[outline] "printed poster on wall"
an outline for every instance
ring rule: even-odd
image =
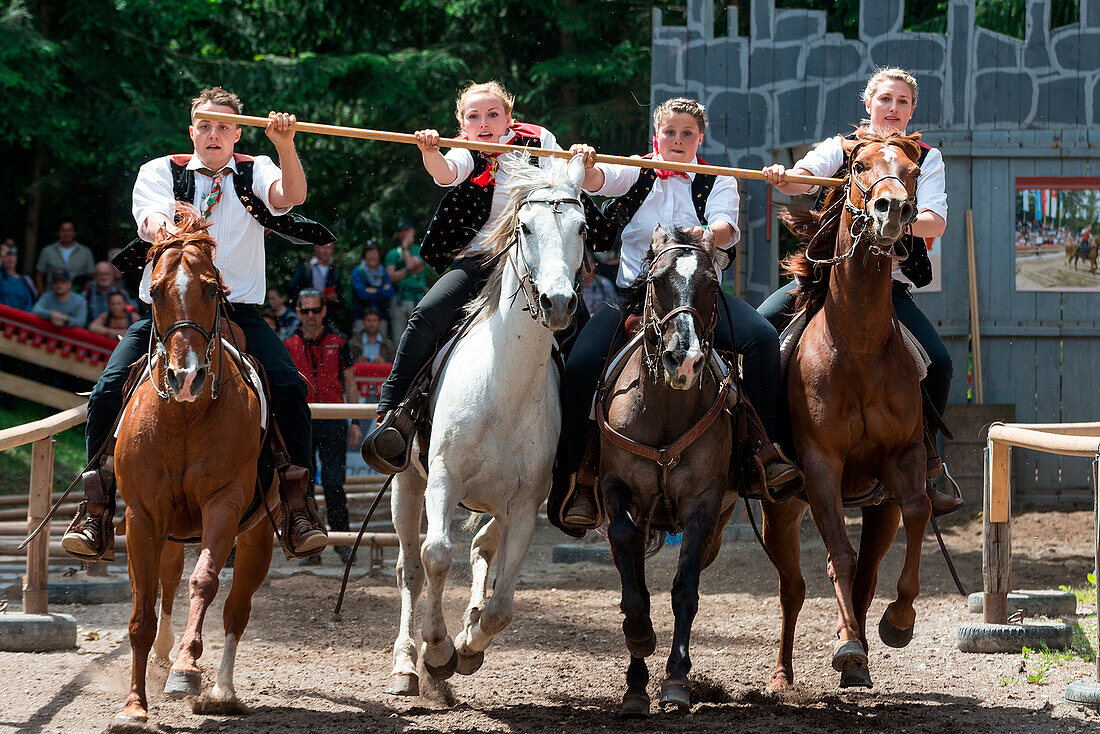
[[[1017,177],[1016,182],[1015,211],[1015,254],[1017,291],[1100,292],[1100,272],[1098,268],[1098,250],[1100,230],[1100,177]]]

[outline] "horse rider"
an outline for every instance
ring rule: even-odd
[[[409,460],[408,450],[416,419],[403,403],[419,372],[432,360],[439,345],[455,326],[463,309],[483,287],[492,268],[481,257],[490,245],[490,235],[501,221],[512,193],[507,172],[498,168],[497,155],[455,147],[442,155],[437,130],[427,129],[415,132],[425,168],[439,186],[450,187],[429,224],[420,252],[422,258],[440,272],[449,267],[415,308],[402,335],[391,372],[383,384],[378,405],[378,425],[365,439],[362,449],[364,461],[381,473],[392,474],[405,469]],[[562,150],[553,134],[541,126],[513,121],[514,98],[496,81],[468,85],[459,92],[455,104],[461,139],[557,150]],[[585,201],[590,243],[602,221],[593,203]],[[589,167],[595,149],[578,143],[570,152],[584,154]],[[586,315],[578,310],[577,318],[582,322]]]
[[[918,213],[903,240],[908,256],[900,265],[901,273],[919,288],[931,283],[932,273],[924,238],[941,237],[946,227],[947,203],[944,159],[937,149],[920,142],[921,152],[916,189]],[[917,82],[909,72],[898,68],[881,68],[870,76],[863,92],[863,101],[869,117],[861,123],[877,134],[904,134],[915,109],[918,93]],[[895,277],[893,281],[892,300],[897,317],[914,335],[931,359],[923,385],[935,409],[943,416],[947,406],[953,369],[951,356],[935,328],[913,301],[909,284]],[[828,177],[847,175],[848,163],[842,147],[842,136],[838,134],[824,141],[793,166],[792,174]],[[792,283],[778,289],[757,309],[781,332],[792,319],[797,283]],[[784,182],[787,171],[784,166],[777,164],[763,169],[769,182],[782,192],[791,195],[811,193],[818,187]],[[956,511],[963,503],[962,497],[944,494],[929,483],[928,490],[934,513],[940,516]],[[930,440],[927,476],[930,480],[942,473],[943,465],[935,450],[936,427],[926,419]]]
[[[734,178],[599,163],[587,172],[583,188],[602,196],[615,197],[604,212],[620,230],[621,250],[616,284],[621,293],[640,276],[656,225],[694,228],[696,234],[709,227],[728,265],[738,238],[739,191]],[[552,522],[569,534],[581,534],[598,523],[594,476],[580,470],[591,427],[589,412],[609,348],[617,336],[622,315],[618,308],[603,308],[584,326],[567,361],[563,397],[563,451],[559,456],[550,502]],[[743,356],[744,387],[772,442],[762,441],[753,448],[765,471],[768,487],[774,492],[801,480],[800,472],[778,447],[777,408],[779,393],[779,352],[777,331],[746,302],[723,292],[725,307],[719,303],[714,341],[720,349],[734,349]],[[708,121],[704,106],[694,99],[676,98],[663,103],[654,111],[654,151],[648,158],[695,164]]]
[[[271,111],[265,133],[279,153],[279,167],[267,156],[248,157],[233,152],[242,132],[236,124],[202,119],[203,111],[241,114],[242,105],[237,95],[218,87],[204,89],[192,102],[190,133],[194,154],[165,156],[142,165],[133,190],[132,210],[140,238],[114,258],[120,269],[144,266],[148,243],[174,229],[173,214],[177,200],[194,204],[210,223],[210,232],[218,244],[214,259],[228,294],[225,312],[245,334],[248,351],[263,365],[270,385],[272,414],[281,434],[290,465],[279,470],[287,553],[302,557],[322,552],[328,537],[309,491],[311,428],[305,385],[284,345],[260,315],[258,306],[266,296],[264,230],[271,229],[298,243],[325,244],[334,238],[323,226],[288,212],[306,200],[307,182],[294,146],[295,116]],[[123,390],[133,364],[150,349],[151,316],[132,324],[117,346],[89,398],[86,433],[89,468],[83,475],[85,498],[63,538],[62,547],[69,554],[85,561],[112,555],[113,531],[109,526],[114,513],[113,428],[123,406]],[[145,267],[138,294],[145,303],[152,303],[149,290],[152,267]]]

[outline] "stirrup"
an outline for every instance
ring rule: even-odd
[[[98,534],[90,535],[84,528],[85,524],[91,520],[92,516],[87,509],[88,501],[84,500],[79,505],[75,516],[71,522],[61,540],[61,548],[67,555],[86,563],[101,561],[114,561],[114,543],[113,513],[109,505],[105,505],[102,513],[98,515]]]
[[[942,474],[948,484],[950,489],[950,493],[940,491],[934,488],[930,481],[926,488],[930,498],[937,493],[960,501],[958,505],[949,509],[937,511],[933,510],[934,517],[943,517],[954,513],[961,509],[965,504],[965,499],[962,495],[961,489],[950,473],[945,462],[942,462]]]
[[[365,438],[361,447],[361,456],[366,463],[381,474],[399,474],[409,467],[411,459],[411,443],[415,422],[404,407],[399,406],[386,413],[383,419]]]

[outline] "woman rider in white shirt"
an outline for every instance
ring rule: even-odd
[[[896,68],[883,68],[872,74],[865,88],[863,98],[869,118],[862,123],[877,134],[899,133],[904,135],[916,105],[918,90],[916,81],[909,72]],[[909,284],[895,278],[893,285],[893,304],[898,318],[916,337],[931,359],[924,385],[936,409],[943,415],[946,409],[953,369],[950,354],[933,326],[915,304],[909,291]],[[944,162],[939,150],[921,144],[923,153],[916,189],[918,215],[911,224],[910,233],[921,246],[924,238],[940,237],[945,232],[947,211]],[[841,134],[824,141],[793,166],[792,174],[830,177],[848,166],[841,145]],[[796,282],[780,288],[757,309],[781,332],[789,322],[794,310]],[[792,196],[813,192],[817,187],[786,182],[786,168],[777,164],[763,169],[769,182],[782,192]],[[934,511],[938,516],[957,510],[962,504],[962,499],[931,490]],[[929,457],[929,478],[943,470],[938,457]],[[926,277],[918,277],[918,287],[926,285],[931,275],[929,270]]]

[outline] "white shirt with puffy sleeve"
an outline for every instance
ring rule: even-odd
[[[652,233],[657,226],[668,227],[674,225],[684,228],[700,226],[701,222],[692,201],[691,185],[696,174],[688,173],[686,178],[677,175],[666,179],[656,178],[652,188],[631,220],[625,226],[621,235],[620,263],[616,283],[620,287],[627,287],[638,277],[644,259],[652,242]],[[724,221],[732,226],[732,237],[726,248],[731,248],[739,241],[740,235],[738,224],[739,206],[739,194],[736,179],[726,176],[718,176],[707,200],[704,212],[708,226]],[[604,173],[604,184],[595,193],[602,196],[617,197],[626,194],[638,180],[642,169],[636,167],[598,163],[597,167]],[[715,264],[716,272],[721,279],[720,268]],[[697,158],[690,163],[698,164]]]
[[[247,211],[236,194],[233,175],[238,171],[236,160],[231,158],[227,166],[230,170],[222,180],[222,196],[210,214],[211,226],[209,232],[217,244],[214,261],[231,293],[229,300],[234,303],[261,304],[266,296],[264,229]],[[141,167],[133,190],[132,211],[141,238],[151,242],[156,234],[146,229],[146,221],[151,214],[159,213],[172,218],[175,206],[170,161],[170,155],[147,162]],[[282,178],[281,169],[267,156],[255,156],[253,167],[253,192],[274,215],[280,216],[289,212],[290,208],[280,209],[272,206],[269,195],[272,184]],[[201,210],[201,202],[211,191],[213,179],[196,172],[194,205]],[[139,297],[147,303],[151,302],[149,292],[151,269],[146,266],[139,288]],[[196,171],[204,166],[198,156],[194,154],[186,169]]]

